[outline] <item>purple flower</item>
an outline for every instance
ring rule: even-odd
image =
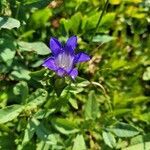
[[[79,63],[80,62],[84,62],[90,60],[90,56],[85,53],[80,52],[82,53],[75,54],[75,52],[74,51],[77,45],[77,37],[75,36],[73,36],[69,38],[64,46],[55,38],[51,38],[50,41],[50,48],[52,52],[52,56],[45,60],[43,64],[43,66],[48,68],[56,72],[58,76],[62,76],[60,77],[67,76],[71,76],[72,79],[76,79],[74,78],[78,75],[78,71],[75,67],[74,69],[75,64]]]

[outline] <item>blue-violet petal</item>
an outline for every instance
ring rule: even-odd
[[[62,50],[62,45],[56,38],[52,38],[51,37],[50,41],[49,45],[50,43],[50,48],[52,52],[53,55],[58,55]]]
[[[84,62],[90,60],[90,56],[88,54],[81,52],[82,53],[78,53],[76,56],[75,54],[74,63]]]

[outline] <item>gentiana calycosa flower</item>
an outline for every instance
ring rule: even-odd
[[[77,37],[75,36],[73,36],[69,38],[64,46],[55,38],[51,38],[50,41],[50,48],[52,52],[52,56],[48,58],[44,61],[43,66],[48,68],[56,72],[58,76],[62,77],[67,76],[71,76],[72,79],[76,79],[75,78],[78,74],[78,70],[75,68],[74,68],[77,63],[84,62],[90,60],[90,56],[85,53],[81,52],[77,54],[75,54],[75,51],[74,51],[77,45]]]

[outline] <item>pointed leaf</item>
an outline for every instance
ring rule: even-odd
[[[107,144],[110,148],[114,148],[116,144],[116,141],[114,135],[112,133],[103,131],[102,135],[105,143],[106,143],[106,146]]]
[[[75,133],[79,131],[76,126],[74,122],[73,124],[73,122],[66,119],[60,118],[56,118],[58,119],[54,119],[51,121],[54,127],[60,132],[64,134],[70,134]]]
[[[26,82],[22,81],[23,82],[19,82],[18,85],[17,83],[13,90],[14,94],[20,96],[22,101],[22,102],[26,102],[25,101],[28,96],[29,91],[28,86]]]
[[[22,112],[23,108],[23,106],[19,105],[11,105],[13,106],[9,106],[3,109],[0,109],[0,124],[1,124],[5,123],[14,119]]]
[[[85,143],[83,136],[84,135],[78,134],[74,140],[74,144],[72,150],[86,150],[87,149]]]
[[[92,91],[90,92],[88,97],[89,97],[85,105],[85,118],[88,119],[95,119],[100,116],[100,113],[98,103],[96,99],[94,91]]]
[[[31,95],[27,100],[27,105],[25,106],[36,107],[38,106],[41,105],[46,101],[47,97],[48,94],[46,90],[42,89],[38,89],[33,93]]]
[[[50,53],[50,49],[46,46],[48,45],[46,45],[42,42],[36,42],[30,43],[22,41],[18,42],[20,52],[21,51],[34,52],[40,55],[46,55]]]
[[[19,28],[20,26],[20,22],[17,20],[13,18],[7,17],[0,17],[0,30],[1,28],[8,29]]]
[[[125,123],[119,122],[117,123],[112,127],[107,129],[109,131],[113,132],[116,136],[121,137],[131,137],[139,134],[139,131],[137,130],[138,129],[133,126]]]

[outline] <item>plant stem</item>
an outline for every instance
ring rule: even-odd
[[[103,16],[105,11],[107,8],[109,1],[110,0],[106,0],[106,2],[102,11],[102,13],[100,13],[99,19],[96,25],[95,31],[94,32],[91,37],[91,40],[89,41],[92,41],[94,36],[95,36],[96,32],[97,32],[98,28]],[[99,8],[100,10],[100,7]]]

